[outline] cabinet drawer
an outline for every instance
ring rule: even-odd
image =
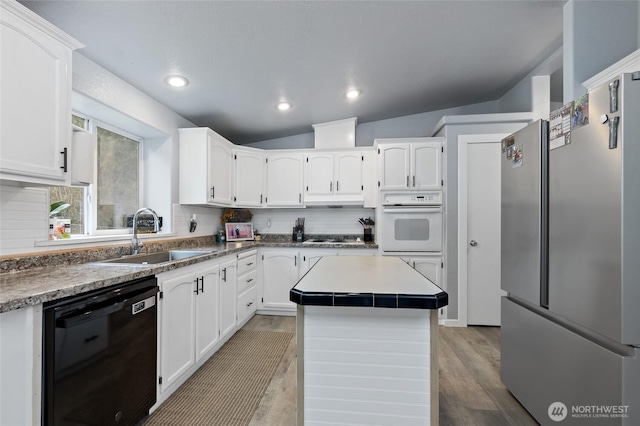
[[[239,276],[237,280],[237,293],[240,294],[248,288],[256,284],[256,270],[252,270],[243,275]]]
[[[238,259],[238,275],[240,276],[246,273],[251,270],[255,270],[257,263],[257,253],[252,254],[252,255]]]
[[[256,311],[257,303],[257,286],[253,286],[248,289],[243,293],[238,295],[238,324],[241,324]]]

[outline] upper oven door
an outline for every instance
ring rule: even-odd
[[[442,206],[427,207],[421,206],[417,207],[409,206],[384,206],[382,215],[381,238],[382,251],[387,252],[442,252],[443,231],[442,227],[443,219]]]

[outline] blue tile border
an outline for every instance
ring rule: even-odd
[[[306,292],[299,290],[294,287],[290,291],[290,300],[298,305],[317,306],[341,306],[386,308],[411,309],[438,309],[448,305],[448,294],[443,291],[439,293],[426,295],[412,294],[396,294],[356,293],[310,292]]]

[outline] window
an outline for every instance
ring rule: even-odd
[[[69,204],[67,208],[52,215],[50,221],[55,226],[71,222],[71,231],[72,236],[87,235],[122,234],[127,233],[127,218],[136,212],[140,203],[142,143],[143,139],[112,126],[73,113],[72,124],[89,131],[95,136],[96,150],[96,158],[86,160],[96,162],[94,184],[87,187],[50,187],[50,201],[52,205],[58,202]]]
[[[139,202],[140,150],[139,141],[97,125],[97,165],[96,218],[97,230],[109,230],[126,228],[126,217],[135,213],[138,209]]]

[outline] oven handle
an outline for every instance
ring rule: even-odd
[[[426,206],[414,207],[409,207],[405,206],[397,207],[387,206],[383,206],[383,213],[410,213],[414,214],[419,213],[442,213],[442,206],[424,207]]]

